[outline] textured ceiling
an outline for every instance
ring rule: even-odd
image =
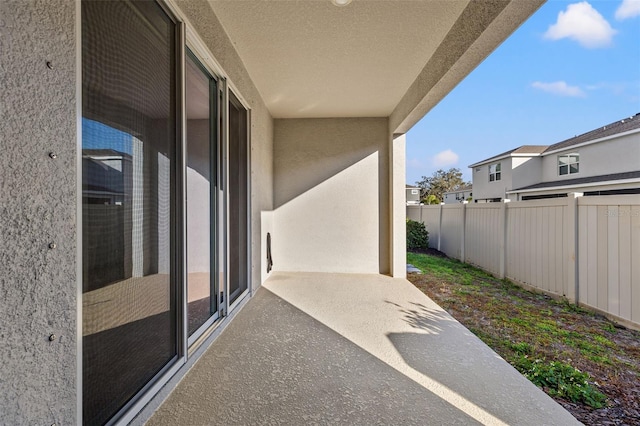
[[[276,118],[310,117],[389,116],[422,70],[469,2],[468,0],[411,0],[407,1],[357,0],[345,7],[336,7],[329,0],[285,1],[245,0],[210,0],[211,5],[244,63],[272,115]]]

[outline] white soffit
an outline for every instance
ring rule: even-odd
[[[379,0],[355,0],[345,7],[335,7],[330,0],[271,1],[259,0],[210,0],[213,9],[243,61],[250,75],[274,118],[345,117],[384,117],[390,115],[413,83],[467,5],[470,0],[411,0],[407,1]]]

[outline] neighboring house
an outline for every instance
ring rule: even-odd
[[[472,183],[474,190],[473,198],[475,203],[494,202],[499,202],[506,198],[507,191],[511,190],[514,186],[520,186],[532,184],[539,181],[540,165],[536,160],[547,147],[543,146],[523,146],[503,153],[469,166],[472,170]]]
[[[421,201],[421,188],[416,186],[406,185],[406,204],[409,205],[419,205]]]
[[[107,1],[58,0],[54,1],[11,1],[2,10],[3,29],[1,55],[3,88],[0,171],[2,302],[0,424],[126,424],[135,417],[142,423],[175,386],[270,275],[271,257],[274,271],[382,274],[403,278],[406,273],[405,133],[543,4],[543,0],[359,2],[336,8],[330,0],[286,1],[119,0]]]
[[[469,200],[473,198],[473,189],[472,185],[467,185],[453,191],[445,192],[444,194],[444,198],[443,202],[446,204],[450,204],[461,203]]]
[[[523,146],[469,166],[473,171],[474,201],[479,202],[501,201],[505,199],[516,201],[563,197],[572,192],[582,193],[586,196],[595,195],[636,194],[640,193],[640,113],[549,146]]]

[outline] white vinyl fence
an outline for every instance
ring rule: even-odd
[[[429,246],[442,251],[449,256],[480,267],[496,275],[550,294],[566,297],[569,301],[593,308],[635,328],[640,328],[640,195],[582,197],[571,194],[568,198],[563,198],[502,203],[441,205],[435,206],[407,206],[407,218],[425,223],[429,234]]]

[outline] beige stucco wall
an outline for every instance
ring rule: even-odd
[[[405,191],[406,186],[405,182],[406,178],[406,136],[403,134],[393,138],[393,134],[388,136],[391,143],[389,147],[391,169],[389,173],[390,187],[390,204],[391,214],[389,219],[390,239],[390,263],[391,267],[390,274],[396,278],[406,278],[406,214]]]
[[[272,210],[273,206],[273,120],[242,62],[216,16],[207,2],[199,0],[179,0],[175,2],[186,17],[188,23],[197,33],[237,90],[240,97],[246,102],[251,111],[250,115],[251,127],[250,135],[251,147],[251,253],[252,290],[257,289],[263,280],[264,261],[266,257],[264,243],[268,229],[263,229],[262,212]]]
[[[274,138],[274,172],[273,253],[275,270],[285,271],[387,273],[389,269],[388,222],[389,218],[388,129],[386,118],[337,118],[333,119],[279,119],[275,121]]]

